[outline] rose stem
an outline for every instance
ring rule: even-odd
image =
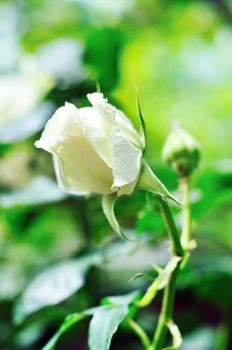
[[[180,267],[181,259],[176,267],[170,275],[167,284],[165,288],[164,293],[161,309],[161,311],[153,341],[153,350],[160,350],[164,343],[167,331],[167,322],[172,318],[173,308],[174,301],[176,292],[176,283],[178,272]],[[159,205],[162,216],[167,229],[172,246],[172,251],[174,256],[184,257],[184,251],[181,244],[179,234],[174,220],[170,209],[167,203],[159,196]]]
[[[181,236],[181,242],[184,248],[187,248],[187,246],[191,238],[191,220],[190,199],[190,184],[189,177],[185,177],[180,179],[180,185],[179,185],[183,200],[182,201],[183,224]]]

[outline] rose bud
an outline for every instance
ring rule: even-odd
[[[177,172],[178,176],[182,177],[186,177],[192,174],[199,162],[200,156],[200,149],[199,145],[196,140],[184,130],[177,124],[175,122],[163,148],[162,157],[166,163],[168,163],[173,169],[173,170]]]
[[[64,107],[59,108],[47,123],[40,139],[35,143],[36,147],[41,148],[53,154],[55,169],[58,182],[64,191],[77,195],[83,195],[92,192],[100,194],[110,194],[115,193],[119,196],[125,194],[130,194],[134,189],[137,183],[141,169],[143,148],[142,140],[130,121],[120,110],[108,103],[101,93],[95,93],[86,95],[93,106],[78,109],[74,104],[66,103]]]

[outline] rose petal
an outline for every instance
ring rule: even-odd
[[[69,193],[70,194],[76,194],[78,190],[74,190],[71,186],[68,180],[68,178],[64,171],[64,167],[63,167],[61,159],[55,154],[53,154],[53,162],[56,176],[59,187],[65,192]],[[90,192],[88,191],[81,191],[81,189],[79,187],[78,194],[79,195],[86,195]]]
[[[142,150],[143,149],[143,145],[141,141],[140,137],[134,127],[130,120],[129,120],[123,112],[117,109],[116,112],[115,116],[116,122],[120,127],[125,137],[127,137],[130,141],[132,143],[138,148]]]
[[[80,118],[83,134],[85,135],[89,142],[97,153],[106,163],[110,167],[112,167],[112,160],[110,144],[109,135],[110,131],[110,127],[94,107],[85,107],[80,109]]]
[[[102,93],[95,92],[97,93],[88,94],[87,97],[92,105],[100,114],[104,119],[108,125],[116,124],[115,123],[115,119],[116,107],[112,106],[104,96]]]
[[[97,154],[84,136],[83,135],[78,137],[69,137],[63,141],[63,146],[58,150],[57,154],[62,160],[64,170],[68,177],[68,180],[72,189],[72,191],[78,194],[84,191],[95,192],[95,193],[106,194],[111,193],[111,186],[113,181],[112,172],[110,168],[106,164]]]
[[[57,149],[58,145],[62,144],[64,137],[70,136],[77,133],[77,129],[81,135],[81,129],[76,127],[79,123],[78,110],[73,104],[65,102],[65,106],[59,108],[48,121],[42,134],[40,139],[34,143],[37,148],[41,148],[51,153],[52,153]]]
[[[81,195],[87,192],[94,192],[102,194],[112,193],[111,188],[113,181],[112,171],[96,152],[88,141],[82,131],[80,112],[74,105],[68,103],[63,107],[59,108],[53,116],[48,122],[42,135],[40,140],[36,142],[36,146],[44,149],[53,154],[55,154],[56,172],[59,183],[64,190],[70,193]]]
[[[114,125],[111,131],[110,139],[111,141],[112,158],[113,172],[114,181],[112,186],[112,190],[114,191],[125,185],[132,184],[138,176],[140,171],[141,163],[142,151],[132,144],[130,142],[123,134],[119,126],[118,125]],[[135,183],[128,189],[129,193],[128,194],[132,192],[136,183]]]

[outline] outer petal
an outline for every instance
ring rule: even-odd
[[[115,121],[116,107],[115,107],[108,103],[108,101],[105,97],[104,99],[104,95],[101,93],[95,92],[97,93],[88,94],[87,97],[92,105],[100,114],[104,119],[108,125],[111,125],[115,123]]]
[[[119,110],[118,110],[110,104],[108,102],[101,93],[94,93],[87,96],[93,106],[99,113],[110,128],[110,141],[112,161],[112,167],[114,180],[112,188],[112,191],[117,191],[118,195],[129,194],[134,190],[140,173],[142,152],[143,147],[140,138],[129,119]]]
[[[112,172],[110,168],[106,164],[97,154],[84,136],[83,135],[79,137],[68,137],[64,142],[62,147],[58,150],[58,155],[62,161],[65,173],[67,174],[69,183],[73,193],[81,194],[85,191],[93,192],[102,194],[106,194],[111,193],[111,186],[113,181]]]
[[[117,191],[117,195],[119,196],[123,195],[127,195],[131,194],[134,190],[136,186],[139,179],[140,172],[139,171],[137,178],[136,176],[135,180],[128,184],[123,186]]]
[[[75,194],[76,192],[76,190],[72,188],[69,182],[67,175],[65,174],[64,167],[63,167],[61,159],[55,154],[53,154],[53,160],[55,172],[57,180],[59,186],[63,191],[71,194]],[[87,191],[83,191],[82,193],[80,188],[79,187],[78,194],[81,195],[86,195],[90,192]]]
[[[65,174],[63,166],[61,161],[59,157],[55,154],[53,154],[53,161],[55,172],[57,179],[58,184],[61,189],[65,192],[70,192],[70,187],[68,179],[66,174]]]
[[[107,124],[112,126],[116,124],[120,127],[125,137],[129,139],[131,143],[132,143],[141,150],[143,147],[140,137],[130,121],[123,112],[117,109],[109,103],[107,99],[105,98],[104,97],[102,93],[91,93],[93,94],[88,94],[87,96],[92,105],[99,113],[105,121]]]
[[[79,122],[78,111],[76,107],[72,104],[66,102],[64,106],[59,108],[49,120],[46,125],[44,130],[39,140],[34,143],[37,148],[41,148],[53,154],[61,144],[62,145],[64,138],[68,135],[81,134],[81,130],[79,126]]]
[[[136,180],[140,172],[141,164],[142,151],[132,144],[123,134],[119,126],[118,125],[114,125],[111,131],[110,138],[111,142],[113,173],[114,180],[112,188],[112,191],[119,191],[118,194],[130,194],[133,190],[136,184]],[[125,188],[120,193],[119,189],[124,186],[130,184],[132,185]]]
[[[67,104],[63,107],[59,108],[53,116],[48,122],[42,135],[40,140],[36,142],[35,146],[42,148],[55,155],[56,172],[60,187],[67,192],[79,195],[89,192],[94,192],[102,194],[112,193],[111,188],[113,181],[112,171],[102,159],[95,151],[83,133],[80,118],[80,114],[78,110],[74,105]]]
[[[130,141],[130,142],[134,144],[137,148],[142,149],[144,148],[143,144],[141,139],[130,120],[129,120],[123,112],[117,109],[116,112],[115,116],[116,122],[120,127],[125,137],[127,137]]]
[[[80,120],[83,134],[85,135],[89,142],[98,154],[106,163],[110,167],[112,167],[112,160],[110,142],[109,137],[110,131],[110,127],[94,107],[85,107],[80,109]]]

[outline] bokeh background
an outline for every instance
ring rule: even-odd
[[[95,91],[98,85],[111,102],[123,110],[132,120],[136,121],[135,89],[137,85],[147,130],[147,145],[146,158],[168,188],[174,192],[178,184],[176,175],[161,162],[161,149],[173,121],[176,120],[198,140],[202,147],[201,165],[192,180],[193,232],[199,247],[193,251],[189,265],[179,278],[175,317],[184,337],[182,350],[231,350],[232,306],[232,163],[231,154],[232,116],[232,3],[228,0],[184,1],[173,0],[1,0],[0,7],[0,308],[0,349],[5,350],[38,350],[49,340],[67,314],[98,304],[105,295],[122,294],[135,289],[145,290],[149,282],[143,278],[127,283],[136,272],[152,273],[151,262],[163,265],[168,260],[165,229],[158,213],[155,199],[139,191],[129,198],[125,197],[118,201],[117,212],[121,225],[141,241],[136,245],[123,241],[115,236],[103,216],[99,197],[83,198],[68,197],[57,188],[50,156],[33,146],[45,124],[56,108],[69,101],[80,107],[88,104],[86,93]],[[86,350],[87,322],[83,322],[65,335],[59,343],[57,349],[73,349]],[[113,339],[112,350],[141,350],[137,338],[123,325]],[[137,319],[151,335],[159,312],[161,298],[160,294],[149,309],[137,315]],[[181,225],[181,214],[174,208],[177,221]]]

